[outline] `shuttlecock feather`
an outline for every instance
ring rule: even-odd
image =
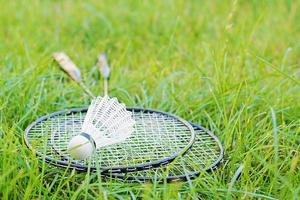
[[[102,97],[97,97],[93,99],[89,107],[82,126],[81,133],[70,140],[68,147],[68,149],[72,157],[82,160],[87,158],[92,155],[95,149],[106,146],[121,142],[130,136],[134,129],[135,122],[130,111],[127,111],[125,105],[121,103],[120,104],[116,98],[111,98],[107,96]]]

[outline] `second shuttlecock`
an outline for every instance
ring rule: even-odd
[[[134,130],[134,126],[135,122],[132,116],[131,112],[126,110],[126,106],[123,104],[118,102],[117,98],[111,98],[107,96],[102,97],[97,97],[93,99],[89,107],[82,126],[81,133],[71,139],[68,146],[68,150],[71,156],[76,159],[82,160],[87,158],[92,155],[96,148],[98,148],[110,145],[121,142],[128,138]]]

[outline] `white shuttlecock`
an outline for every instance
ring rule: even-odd
[[[102,97],[97,97],[92,100],[91,104],[88,109],[80,134],[72,138],[69,143],[68,148],[70,154],[73,158],[82,160],[87,158],[92,155],[95,149],[106,146],[121,142],[130,136],[134,129],[135,122],[130,111],[127,111],[125,105],[118,102],[117,98],[111,98],[107,96]]]

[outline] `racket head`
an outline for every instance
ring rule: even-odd
[[[149,170],[140,171],[125,173],[114,173],[106,174],[106,176],[111,178],[115,178],[132,182],[146,182],[144,181],[169,182],[182,181],[191,180],[197,178],[201,173],[206,172],[210,172],[219,166],[223,159],[224,155],[224,149],[222,144],[216,135],[211,131],[204,127],[194,123],[189,122],[194,128],[196,136],[193,146],[184,156],[176,158],[175,161],[168,165],[162,166],[158,168]]]
[[[194,130],[190,124],[184,120],[174,115],[165,112],[149,109],[133,107],[134,108],[126,108],[133,113],[133,116],[136,121],[135,129],[130,138],[121,143],[97,149],[93,156],[90,159],[82,161],[72,159],[66,152],[68,142],[74,136],[80,133],[82,124],[87,110],[86,108],[78,108],[60,111],[46,115],[38,119],[28,126],[24,133],[24,138],[26,146],[33,151],[39,156],[43,158],[48,162],[54,165],[66,168],[75,169],[81,171],[87,171],[89,167],[92,170],[99,170],[103,173],[119,173],[137,171],[158,167],[170,163],[177,157],[182,155],[191,148],[195,138]]]

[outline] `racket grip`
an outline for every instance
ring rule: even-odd
[[[80,71],[68,56],[63,52],[55,52],[53,55],[54,60],[58,63],[62,70],[71,78],[75,81],[79,83],[82,82],[82,79]]]
[[[104,79],[109,79],[110,73],[110,71],[107,60],[106,55],[105,53],[101,53],[100,55],[99,53],[97,64],[99,70]]]

